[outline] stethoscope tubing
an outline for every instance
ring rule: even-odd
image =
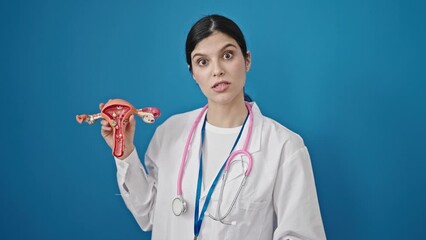
[[[249,176],[251,172],[252,168],[252,164],[251,164],[253,161],[251,154],[249,154],[247,150],[243,149],[238,150],[234,151],[233,151],[231,155],[229,157],[226,163],[224,171],[224,173],[225,175],[228,171],[229,170],[231,161],[238,155],[243,155],[247,157],[249,162],[248,167],[245,173],[245,176]]]
[[[205,105],[207,106],[204,106],[200,113],[197,117],[193,125],[190,130],[190,132],[186,141],[184,152],[182,157],[181,164],[178,177],[177,186],[177,194],[178,196],[182,196],[182,182],[184,169],[186,165],[188,150],[189,150],[189,146],[195,134],[194,133],[201,120],[202,117],[206,111],[209,105]]]

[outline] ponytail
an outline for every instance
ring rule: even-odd
[[[244,92],[244,101],[249,102],[253,102],[252,98],[247,94]]]

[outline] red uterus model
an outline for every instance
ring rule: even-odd
[[[153,123],[155,119],[159,117],[161,113],[158,108],[148,107],[140,109],[136,109],[128,102],[124,100],[120,99],[114,99],[108,101],[103,107],[100,113],[90,115],[86,114],[78,115],[77,114],[76,119],[80,124],[84,121],[91,125],[95,123],[99,118],[105,119],[113,129],[114,143],[114,147],[112,152],[114,156],[119,157],[123,156],[124,152],[125,144],[125,130],[131,115],[135,114],[142,118],[144,122],[149,123]]]

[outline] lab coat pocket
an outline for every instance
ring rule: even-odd
[[[245,156],[239,156],[232,161],[226,180],[222,187],[223,181],[219,182],[218,186],[212,199],[214,207],[211,210],[213,215],[217,218],[224,218],[222,223],[217,221],[217,230],[223,234],[219,235],[225,237],[220,239],[254,239],[259,240],[265,223],[265,218],[267,211],[267,205],[268,201],[261,196],[259,197],[254,196],[255,188],[246,182],[242,186],[245,176],[245,172],[248,167],[248,162]],[[220,197],[220,193],[222,190],[222,197]],[[250,179],[250,175],[247,179]]]
[[[257,202],[241,199],[237,199],[234,207],[224,221],[231,225],[222,224],[225,229],[225,240],[227,239],[231,240],[237,239],[241,239],[260,240],[260,236],[265,223],[265,210],[267,203],[265,202]],[[229,207],[232,203],[226,202],[228,203],[223,203],[221,210],[221,214],[225,214]]]

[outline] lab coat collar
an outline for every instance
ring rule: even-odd
[[[260,151],[261,147],[261,140],[263,123],[264,119],[262,114],[259,108],[255,102],[250,102],[252,103],[248,103],[252,106],[253,116],[253,127],[252,134],[249,145],[248,150],[251,154]]]

